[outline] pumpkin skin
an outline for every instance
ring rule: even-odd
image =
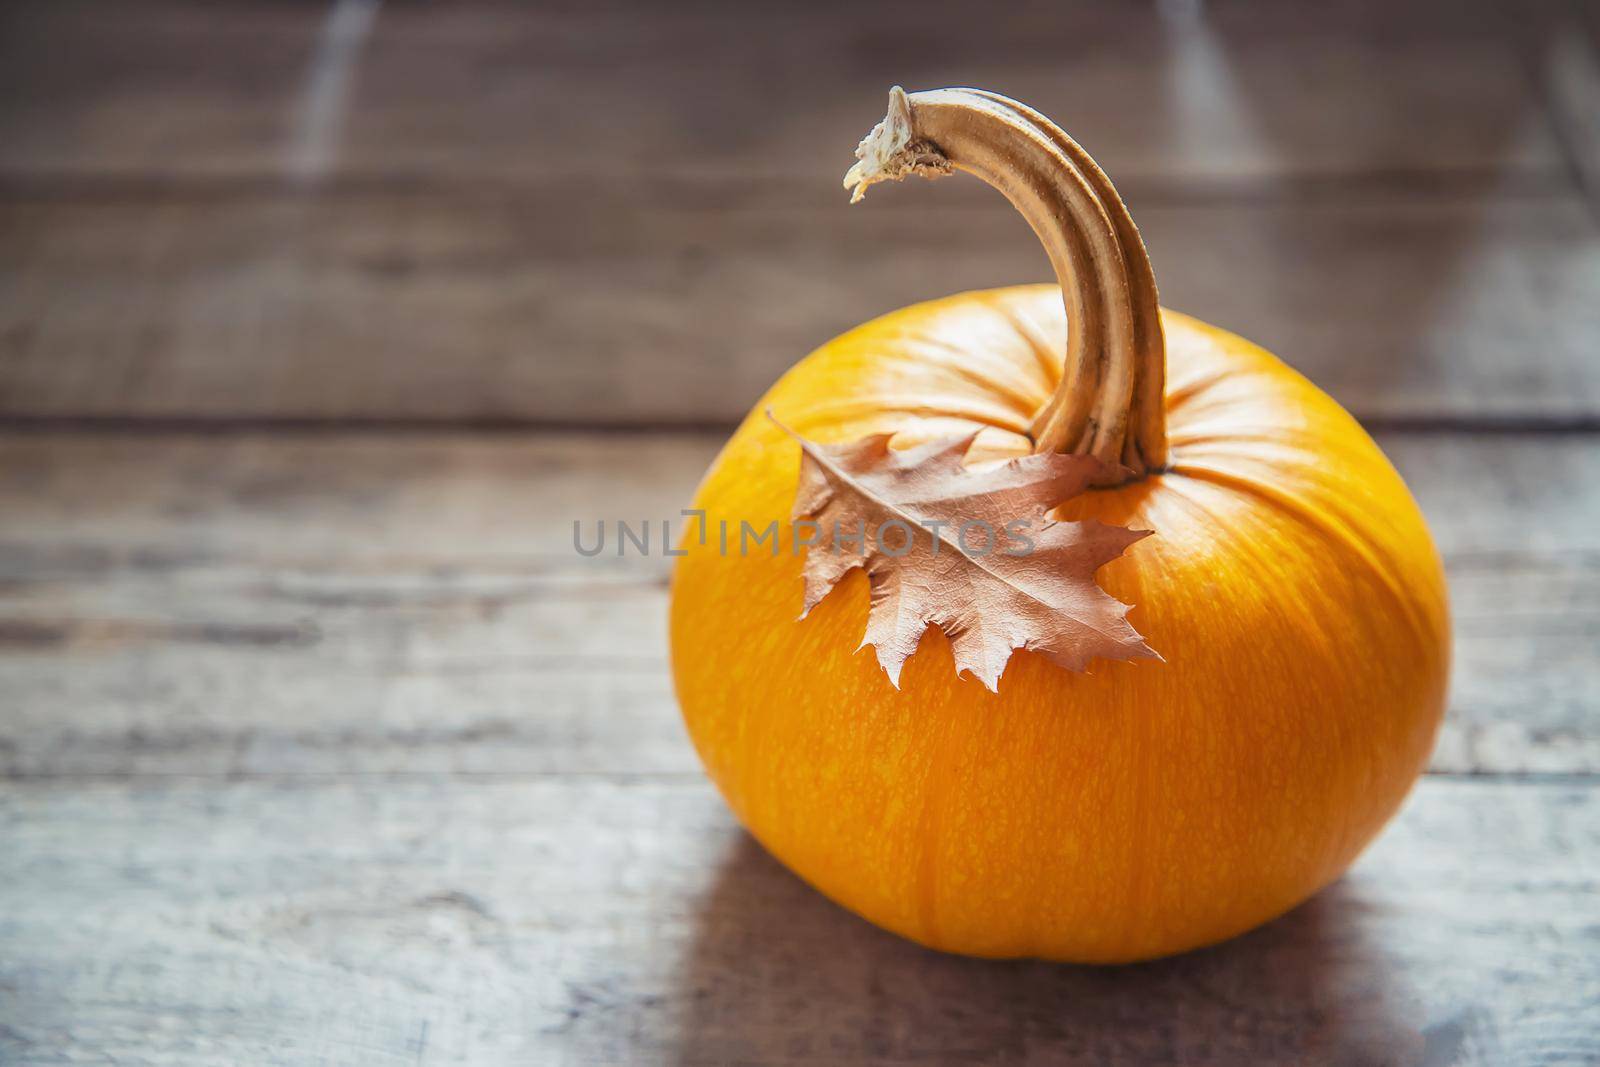
[[[1095,662],[1088,673],[1071,673],[1027,651],[1014,652],[996,694],[955,671],[946,635],[930,627],[895,689],[862,641],[868,607],[867,579],[855,570],[800,622],[802,578],[788,520],[799,474],[799,449],[763,411],[820,444],[894,431],[896,447],[983,427],[973,460],[1027,454],[1029,420],[1056,388],[1066,327],[1059,288],[1046,284],[963,294],[896,311],[833,340],[792,368],[757,405],[716,459],[695,497],[711,526],[704,546],[690,529],[674,574],[670,623],[675,690],[694,746],[735,815],[774,856],[832,899],[874,923],[932,948],[974,955],[1104,963],[1149,959],[1220,941],[1283,913],[1338,877],[1396,810],[1425,763],[1445,704],[1450,632],[1442,568],[1421,515],[1403,482],[1368,435],[1334,401],[1269,353],[1230,333],[1163,309],[1167,354],[1166,416],[1173,457],[1167,470],[1076,498],[1057,514],[1157,531],[1097,574],[1108,593],[1135,606],[1128,618],[1165,661]],[[759,529],[780,521],[782,551],[737,552],[740,519]],[[721,554],[715,524],[729,520],[734,548]]]

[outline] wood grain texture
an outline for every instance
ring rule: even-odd
[[[1477,1064],[1510,1067],[1600,1063],[1600,452],[1593,434],[1382,433],[1429,517],[1447,564],[1457,629],[1452,707],[1427,776],[1395,823],[1348,877],[1287,917],[1222,947],[1133,968],[1087,969],[939,957],[867,926],[794,879],[737,828],[701,773],[676,714],[665,655],[668,559],[575,555],[570,523],[675,517],[721,440],[717,436],[0,433],[0,1064],[234,1064]],[[974,182],[880,191],[850,212],[836,182],[889,85],[986,84],[1043,107],[1080,138],[1121,184],[1149,241],[1166,302],[1237,330],[1288,357],[1361,415],[1389,424],[1594,426],[1600,418],[1600,228],[1595,211],[1600,9],[1593,3],[1088,3],[1021,9],[939,2],[838,5],[411,3],[368,4],[146,3],[137,11],[70,0],[0,6],[0,424],[54,419],[703,424],[734,418],[795,358],[855,322],[921,298],[1043,277],[1046,267],[1020,218]]]
[[[897,2],[848,6],[392,4],[354,28],[321,6],[238,2],[216,15],[170,1],[144,5],[137,20],[88,3],[8,5],[0,21],[0,415],[31,417],[518,420],[571,423],[697,423],[734,418],[795,359],[848,326],[918,299],[1045,276],[1045,264],[1020,218],[974,181],[878,194],[868,208],[847,213],[838,182],[856,140],[880,114],[885,85],[986,84],[1027,99],[1062,120],[1120,181],[1150,242],[1165,299],[1282,352],[1362,416],[1399,419],[1600,420],[1600,370],[1588,351],[1600,325],[1600,232],[1581,195],[1587,39],[1553,14],[1516,12],[1493,3],[1213,5],[1094,3],[1011,11]]]
[[[1213,1064],[1578,1065],[1600,1056],[1592,1012],[1600,991],[1600,797],[1592,785],[1425,780],[1394,824],[1342,882],[1280,921],[1221,947],[1143,966],[1101,969],[974,961],[932,954],[866,925],[801,884],[740,833],[708,784],[698,781],[375,780],[275,783],[20,784],[0,794],[0,990],[0,1059],[30,1066],[71,1062],[460,1064]]]
[[[109,417],[511,419],[569,423],[700,422],[740,418],[765,388],[806,352],[859,322],[924,298],[1049,276],[1035,239],[1000,197],[963,179],[882,190],[853,210],[833,181],[814,186],[632,189],[591,182],[462,197],[421,192],[305,196],[267,193],[174,198],[151,193],[110,200],[48,194],[0,199],[0,415]],[[1360,416],[1385,419],[1599,420],[1600,226],[1576,196],[1502,200],[1485,194],[1395,194],[1243,204],[1133,205],[1155,262],[1164,302],[1227,327],[1283,355]]]
[[[571,545],[574,518],[592,545],[596,520],[676,518],[720,441],[710,436],[150,436],[26,434],[0,438],[0,688],[9,700],[0,724],[0,771],[19,776],[91,775],[409,773],[699,773],[675,710],[665,656],[668,559],[613,555],[582,559]],[[1433,762],[1436,771],[1493,772],[1600,772],[1600,451],[1589,436],[1386,434],[1380,440],[1419,496],[1447,563],[1457,629],[1452,707]]]
[[[840,158],[880,115],[887,86],[983,85],[1032,102],[1060,118],[1116,174],[1127,179],[1258,184],[1331,176],[1491,174],[1540,183],[1564,178],[1562,151],[1509,32],[1527,17],[1492,2],[1389,4],[1374,0],[1194,8],[1100,2],[995,11],[980,3],[772,4],[684,3],[665,8],[637,0],[583,5],[387,4],[353,50],[354,72],[327,177],[500,178],[802,175],[836,182]],[[142,5],[138,20],[91,3],[8,5],[0,32],[0,175],[291,179],[301,101],[315,83],[327,6],[237,2],[205,15],[169,0]]]
[[[1518,34],[1527,64],[1570,172],[1588,195],[1591,206],[1600,214],[1600,6],[1592,0],[1537,0],[1524,12],[1531,17],[1518,20]]]

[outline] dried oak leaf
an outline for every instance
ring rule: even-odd
[[[792,518],[816,524],[807,535],[803,619],[848,572],[861,566],[870,582],[871,604],[863,645],[874,645],[878,661],[897,688],[902,668],[928,626],[939,626],[950,638],[957,672],[968,671],[993,692],[1014,649],[1036,651],[1070,670],[1083,670],[1091,659],[1160,658],[1125,619],[1129,607],[1100,590],[1093,577],[1098,568],[1150,533],[1100,523],[1049,520],[1047,511],[1088,488],[1104,470],[1094,457],[1052,453],[1027,455],[990,468],[968,469],[964,460],[976,434],[899,450],[889,448],[890,434],[877,435],[844,445],[818,445],[783,427],[802,447],[802,466]]]

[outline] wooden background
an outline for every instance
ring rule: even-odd
[[[0,1063],[738,1063],[1572,1064],[1600,1062],[1600,6],[1578,3],[1070,4],[1017,10],[950,4],[231,3],[13,3],[0,8]],[[889,191],[849,211],[837,180],[894,83],[982,85],[1024,98],[1062,121],[1117,179],[1148,239],[1166,303],[1242,332],[1296,363],[1369,424],[1421,499],[1447,561],[1458,628],[1452,707],[1429,773],[1385,836],[1342,882],[1283,919],[1221,948],[1122,970],[973,962],[920,951],[843,913],[786,873],[739,831],[701,775],[678,720],[665,661],[666,560],[580,560],[569,547],[572,519],[675,514],[729,427],[781,369],[843,327],[918,298],[1046,276],[1037,245],[995,194],[963,180]]]

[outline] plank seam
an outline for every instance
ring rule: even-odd
[[[684,436],[732,434],[739,423],[724,419],[638,420],[570,419],[504,416],[480,417],[378,416],[134,415],[0,412],[0,434],[22,435],[51,433],[152,436],[279,434],[287,436],[471,434],[549,436],[568,434],[596,434],[622,436]],[[1367,430],[1381,433],[1582,436],[1600,433],[1600,412],[1549,415],[1536,412],[1464,415],[1417,413],[1363,415],[1352,411]]]
[[[170,772],[0,772],[0,781],[18,785],[38,784],[155,783],[189,782],[218,784],[261,783],[292,785],[346,782],[422,782],[437,781],[493,783],[555,781],[596,781],[622,784],[711,783],[700,771],[652,771],[630,772],[596,771],[377,771],[231,772],[207,773],[174,771]],[[1566,772],[1426,771],[1418,781],[1471,782],[1484,784],[1600,787],[1600,772]]]

